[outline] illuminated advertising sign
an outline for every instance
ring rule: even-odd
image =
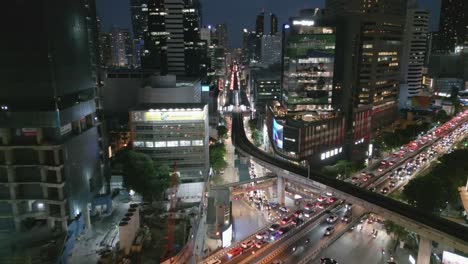
[[[210,88],[208,85],[202,85],[202,92],[209,92]]]
[[[277,147],[283,149],[283,131],[284,133],[283,126],[279,124],[278,124],[276,120],[274,118],[273,120],[273,140],[276,146]]]
[[[293,25],[309,26],[313,26],[314,25],[314,21],[312,20],[294,20],[293,23]]]
[[[468,258],[446,251],[443,251],[442,264],[464,264],[468,263]]]
[[[231,245],[232,237],[232,233],[233,233],[232,229],[232,225],[230,225],[229,228],[222,233],[222,247],[225,248],[230,246]]]
[[[137,112],[133,112],[133,117],[134,121],[154,122],[163,121],[191,121],[204,120],[204,110],[188,110],[172,111],[153,111]]]

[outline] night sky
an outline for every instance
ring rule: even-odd
[[[303,8],[324,7],[324,0],[201,0],[203,9],[202,12],[203,25],[213,25],[219,23],[226,23],[228,27],[229,39],[230,47],[241,47],[242,28],[254,29],[255,25],[255,16],[264,9],[266,14],[265,18],[266,32],[268,32],[270,27],[268,14],[271,12],[276,14],[279,19],[279,24],[286,22],[289,17],[297,15],[299,10]],[[97,0],[98,14],[101,20],[104,31],[109,31],[112,26],[131,28],[131,23],[129,7],[129,0]],[[431,30],[436,30],[439,20],[440,0],[419,0],[421,7],[428,8],[431,13]]]

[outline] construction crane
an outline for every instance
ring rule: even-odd
[[[174,163],[173,170],[171,174],[171,184],[169,194],[170,204],[168,218],[167,236],[167,241],[165,245],[163,256],[163,260],[167,260],[167,259],[171,258],[170,263],[173,263],[174,250],[175,234],[176,220],[175,222],[176,216],[175,216],[177,201],[178,179],[177,165],[178,164]]]

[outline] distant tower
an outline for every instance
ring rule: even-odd
[[[278,20],[275,14],[270,13],[270,23],[271,27],[270,32],[271,35],[275,35],[278,31]]]

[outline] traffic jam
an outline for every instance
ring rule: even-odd
[[[468,131],[468,124],[466,121],[468,117],[468,111],[464,111],[446,123],[429,131],[425,134],[420,135],[417,139],[402,147],[397,151],[393,152],[390,156],[380,160],[379,166],[374,170],[365,169],[358,175],[351,178],[351,182],[356,185],[385,195],[400,187],[412,177],[425,168],[438,157],[443,154],[452,150],[454,144],[464,137]]]

